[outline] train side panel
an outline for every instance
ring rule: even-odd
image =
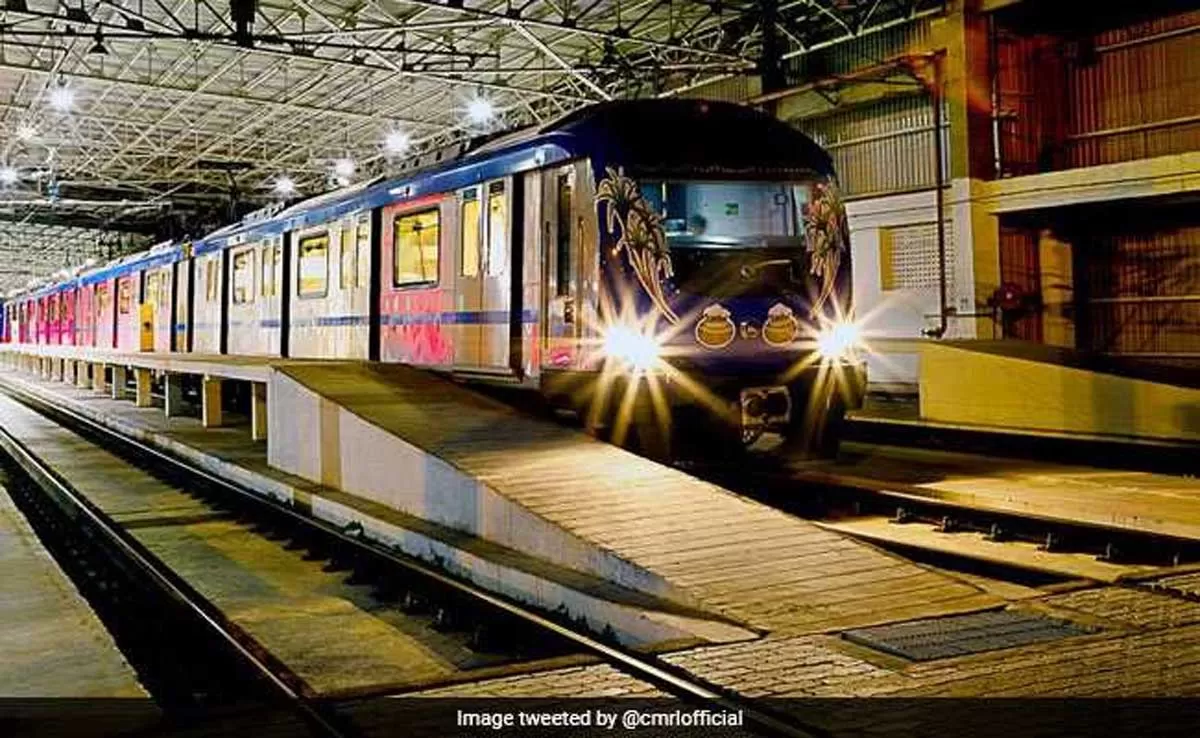
[[[144,271],[143,303],[149,306],[153,337],[153,351],[165,353],[171,351],[172,323],[172,302],[173,298],[172,279],[172,267],[168,265],[148,269]]]
[[[365,211],[335,221],[292,232],[291,271],[293,288],[290,295],[289,355],[293,357],[367,359],[369,350],[370,292],[370,215]]]
[[[221,250],[194,256],[193,277],[195,281],[193,296],[192,329],[192,351],[199,354],[220,354],[220,337],[224,315],[222,294],[224,281]]]
[[[175,274],[175,284],[173,298],[175,302],[175,311],[173,329],[174,333],[172,351],[179,353],[185,353],[189,351],[188,338],[191,327],[191,309],[192,301],[189,296],[191,282],[193,274],[193,260],[189,257],[177,261],[172,267]]]
[[[449,218],[452,199],[438,196],[385,207],[381,213],[381,296],[380,358],[384,361],[399,362],[428,367],[449,368],[455,363],[456,344],[463,332],[461,327],[442,318],[452,316],[455,308],[453,281],[459,262],[454,256],[460,237],[457,219]]]
[[[123,274],[116,278],[117,309],[116,348],[124,352],[135,352],[140,350],[140,335],[139,296],[140,271]]]
[[[540,372],[541,352],[541,310],[543,275],[543,253],[547,246],[543,242],[544,231],[542,224],[545,205],[542,198],[543,182],[543,172],[528,173],[522,180],[524,189],[524,223],[522,231],[522,252],[523,260],[522,271],[521,364],[522,373],[527,377],[537,377]]]
[[[65,345],[76,345],[76,290],[74,286],[68,286],[59,296],[60,304],[59,343]]]
[[[280,354],[282,287],[282,236],[272,236],[252,243],[229,249],[229,283],[227,299],[228,320],[227,351],[231,354],[276,356]]]
[[[96,307],[95,311],[96,343],[97,348],[111,349],[116,347],[116,334],[115,330],[116,320],[116,279],[109,278],[95,284],[94,298]]]
[[[96,345],[96,322],[95,285],[89,284],[79,286],[77,301],[77,345],[92,347]]]

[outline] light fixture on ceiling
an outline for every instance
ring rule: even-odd
[[[398,155],[407,152],[411,144],[411,140],[408,134],[398,129],[394,129],[387,134],[384,141],[384,145],[387,152],[394,155]]]
[[[27,142],[33,140],[37,134],[37,129],[32,123],[26,122],[21,122],[16,129],[16,135],[19,140]]]
[[[276,193],[284,197],[288,197],[296,193],[296,183],[292,178],[285,174],[280,174],[274,181],[273,188]]]
[[[67,112],[73,107],[75,96],[75,92],[68,84],[65,79],[60,79],[58,84],[54,85],[50,91],[49,96],[49,102],[51,107],[57,111],[62,112]]]
[[[94,45],[89,49],[88,54],[93,55],[107,55],[108,51],[104,43],[102,32],[99,26],[97,28],[94,37]]]
[[[5,165],[0,165],[0,185],[9,186],[16,184],[19,178],[19,173],[17,169],[7,164]]]
[[[495,112],[494,107],[491,101],[481,95],[477,95],[467,104],[467,116],[470,121],[477,124],[485,123],[492,119]]]
[[[343,157],[335,160],[333,167],[333,172],[340,180],[344,180],[343,184],[347,183],[354,176],[356,168],[354,160],[348,157]]]

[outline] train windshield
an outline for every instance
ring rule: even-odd
[[[735,297],[772,297],[803,292],[807,259],[804,248],[804,210],[811,192],[811,184],[767,182],[673,181],[642,184],[642,195],[661,216],[671,259],[674,283],[681,292],[718,298]]]
[[[803,208],[808,201],[810,185],[797,183],[726,181],[669,181],[642,183],[642,196],[662,218],[666,239],[672,251],[681,248],[730,249],[801,246],[803,242]]]

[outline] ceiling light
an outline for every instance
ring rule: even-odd
[[[274,180],[274,191],[278,194],[285,196],[289,196],[295,193],[296,189],[296,185],[293,179],[286,175],[281,175]]]
[[[36,126],[28,122],[19,124],[16,130],[16,135],[18,139],[28,142],[32,140],[37,134]]]
[[[99,26],[97,28],[94,37],[94,45],[89,49],[88,53],[92,55],[107,55],[108,51],[104,44],[102,32]]]
[[[385,137],[385,147],[388,152],[394,154],[402,154],[408,150],[411,142],[408,134],[398,130],[393,130]]]
[[[64,81],[51,89],[49,96],[49,102],[51,107],[60,112],[66,112],[70,110],[74,103],[75,92]]]
[[[494,114],[494,106],[490,101],[483,97],[476,97],[468,103],[467,110],[467,115],[470,120],[475,123],[484,123],[490,120]]]
[[[335,175],[341,180],[350,180],[354,175],[356,167],[355,162],[351,159],[347,157],[343,157],[334,162],[333,170]]]
[[[0,185],[10,186],[18,182],[19,174],[16,168],[8,165],[0,166]]]

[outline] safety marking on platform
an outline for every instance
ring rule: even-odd
[[[927,619],[845,631],[841,635],[851,642],[914,661],[925,661],[1010,648],[1086,634],[1093,632],[1081,625],[1035,613],[1009,610],[970,613],[966,615]]]

